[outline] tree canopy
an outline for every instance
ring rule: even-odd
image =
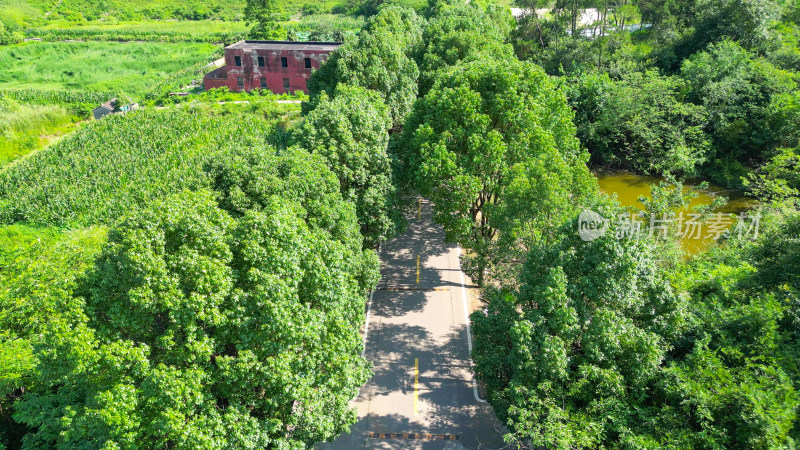
[[[393,127],[399,129],[417,97],[417,79],[420,71],[411,56],[421,33],[419,20],[413,12],[387,8],[371,19],[355,40],[347,42],[331,55],[329,59],[317,70],[313,72],[308,82],[308,88],[310,92],[309,109],[313,109],[317,100],[323,91],[332,96],[337,85],[345,83],[377,91],[389,108]]]
[[[249,37],[255,39],[286,39],[286,31],[279,22],[283,20],[283,11],[281,2],[277,0],[247,0],[244,12],[245,19],[248,25],[253,25],[249,33]]]
[[[706,161],[710,150],[710,144],[704,130],[707,118],[705,108],[684,101],[684,93],[687,89],[687,83],[677,77],[665,77],[652,70],[644,73],[635,72],[625,75],[620,81],[614,81],[604,74],[589,73],[576,78],[570,89],[570,101],[576,110],[576,122],[579,137],[587,146],[591,155],[599,164],[612,167],[630,168],[640,173],[670,174],[680,176],[694,176]]]
[[[487,55],[499,59],[513,59],[513,49],[508,42],[510,31],[513,27],[513,20],[507,11],[494,5],[483,7],[477,2],[467,4],[441,5],[430,19],[423,33],[424,46],[418,59],[420,70],[420,93],[424,95],[432,86],[437,75],[460,62],[474,60]]]
[[[474,253],[474,263],[467,266],[468,273],[482,284],[484,269],[488,267],[500,223],[514,224],[517,229],[525,222],[521,213],[553,219],[563,212],[560,201],[569,198],[576,203],[596,185],[585,165],[587,155],[579,147],[570,111],[564,95],[541,69],[531,64],[509,60],[499,64],[488,58],[457,66],[439,78],[427,95],[418,101],[412,114],[407,121],[401,146],[408,150],[404,157],[413,185],[434,204],[434,220],[444,227],[448,240],[460,243]],[[523,198],[536,203],[537,207],[516,208],[513,201]],[[509,237],[514,236],[512,229],[505,229]]]
[[[485,294],[486,309],[471,316],[475,338],[474,357],[477,375],[486,382],[492,405],[511,430],[510,440],[560,448],[611,448],[676,446],[683,448],[791,448],[798,398],[792,377],[797,346],[781,344],[792,342],[792,326],[785,327],[790,309],[769,294],[748,289],[754,279],[754,267],[732,256],[739,250],[722,251],[678,269],[647,240],[620,239],[613,225],[601,238],[586,243],[570,232],[575,226],[574,219],[565,224],[560,243],[532,249],[521,273],[519,288],[493,289]],[[603,215],[615,213],[602,206]]]
[[[300,447],[337,436],[356,418],[348,403],[370,372],[360,354],[362,345],[359,330],[367,291],[377,282],[377,261],[373,252],[362,252],[353,205],[341,200],[335,177],[326,169],[323,160],[296,149],[279,156],[269,150],[249,150],[237,159],[224,154],[207,166],[219,192],[183,192],[133,214],[111,229],[106,247],[76,294],[83,306],[79,319],[52,324],[43,341],[36,370],[41,388],[18,403],[15,418],[35,430],[24,438],[29,447],[67,446],[90,443],[98,448],[174,447],[179,448],[229,448]]]
[[[389,138],[388,131],[391,126],[391,119],[388,109],[377,92],[363,88],[339,84],[331,97],[322,92],[314,109],[308,114],[295,132],[295,138],[300,146],[325,158],[332,171],[337,175],[343,199],[354,203],[362,233],[365,237],[365,246],[375,246],[380,241],[389,239],[395,228],[395,222],[399,220],[393,212],[395,204],[392,171],[387,151]]]

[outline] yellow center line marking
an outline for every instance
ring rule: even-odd
[[[417,258],[416,277],[416,284],[419,284],[420,272],[420,257],[418,254]]]
[[[418,415],[418,400],[419,378],[419,367],[418,358],[415,358],[415,362],[414,385],[414,394],[413,401],[414,415]]]
[[[419,198],[418,201],[418,219],[421,219],[421,198]]]

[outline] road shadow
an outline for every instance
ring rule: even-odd
[[[352,432],[338,437],[334,442],[316,447],[328,449],[395,448],[410,449],[495,449],[512,448],[505,444],[502,437],[506,432],[488,404],[477,399],[473,387],[473,375],[467,342],[468,338],[461,298],[460,267],[454,253],[455,245],[445,243],[443,229],[432,222],[429,203],[423,201],[423,208],[410,218],[407,231],[381,247],[381,281],[372,297],[370,329],[364,356],[374,364],[372,376],[355,401],[359,408],[359,421],[351,427]],[[442,440],[402,439],[403,434],[420,433],[435,436]],[[445,436],[458,436],[455,440],[444,440]]]
[[[424,294],[424,291],[400,290],[377,290],[373,297],[373,302],[372,311],[375,315],[387,318],[397,317],[410,313],[422,311],[428,300]]]

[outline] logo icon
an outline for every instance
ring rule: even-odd
[[[578,218],[578,229],[579,235],[583,241],[592,241],[604,235],[608,229],[609,225],[609,221],[594,211],[588,210],[583,210]]]

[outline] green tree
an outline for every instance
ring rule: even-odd
[[[400,155],[411,184],[434,204],[434,220],[445,228],[447,241],[460,243],[474,255],[466,259],[465,268],[479,284],[483,285],[485,269],[492,264],[492,258],[504,259],[510,249],[498,244],[503,233],[510,239],[535,217],[546,218],[542,223],[559,224],[558,217],[579,203],[597,187],[585,164],[588,155],[580,149],[572,122],[572,115],[563,93],[541,69],[531,64],[514,61],[484,59],[460,65],[441,75],[428,94],[417,102],[414,112],[407,121],[403,138],[398,146],[406,152]]]
[[[655,446],[655,442],[640,431],[640,421],[649,419],[645,403],[657,379],[670,342],[685,326],[685,300],[672,289],[652,247],[647,242],[618,239],[612,230],[596,240],[584,242],[574,234],[575,222],[570,219],[561,230],[562,240],[554,245],[543,245],[531,250],[521,274],[519,291],[492,291],[484,297],[488,307],[471,315],[475,339],[473,355],[477,376],[486,382],[490,401],[498,415],[509,427],[512,440],[557,448],[577,448]],[[600,213],[613,214],[613,209],[603,208]]]
[[[417,52],[422,43],[422,31],[425,24],[425,20],[417,14],[414,10],[394,5],[381,7],[379,12],[373,17],[370,17],[364,27],[364,31],[371,32],[381,31],[391,33],[395,38],[401,48],[405,49],[407,54],[412,55]]]
[[[129,217],[109,232],[108,244],[77,294],[83,306],[79,320],[53,322],[37,352],[37,378],[43,388],[20,401],[15,418],[35,430],[24,439],[31,448],[82,445],[110,448],[170,447],[179,448],[297,448],[337,436],[356,420],[348,403],[369,374],[367,363],[360,357],[361,343],[359,332],[366,293],[378,279],[375,252],[362,252],[353,206],[341,200],[335,178],[319,158],[291,148],[286,155],[270,155],[270,151],[230,151],[243,156],[234,160],[221,156],[207,166],[220,194],[182,192]]]
[[[662,248],[644,239],[634,240],[618,236],[620,222],[613,220],[603,236],[585,243],[574,234],[575,221],[568,221],[561,230],[561,241],[532,249],[516,284],[485,292],[486,309],[471,315],[475,340],[473,355],[477,375],[486,382],[490,401],[511,432],[508,441],[560,448],[794,448],[797,434],[797,362],[798,286],[796,273],[798,220],[796,214],[774,224],[754,245],[731,238],[728,245],[686,262],[666,255]],[[606,217],[614,217],[616,208],[601,205],[593,207]]]
[[[776,134],[770,127],[770,107],[773,97],[797,89],[797,83],[792,74],[776,68],[771,64],[755,56],[731,40],[709,45],[708,50],[694,55],[683,63],[681,74],[689,82],[688,100],[705,107],[709,115],[707,128],[717,152],[717,159],[731,159],[752,167],[762,163],[773,154],[776,145],[780,143]]]
[[[280,23],[284,15],[280,0],[247,0],[244,12],[245,19],[248,26],[253,25],[249,33],[250,38],[271,40],[272,39],[286,39],[286,31]]]
[[[781,201],[791,199],[800,200],[800,147],[793,149],[783,149],[773,158],[748,176],[744,181],[744,185],[758,198],[767,201]]]
[[[431,87],[437,75],[460,62],[478,59],[487,55],[499,59],[513,59],[513,49],[508,43],[510,32],[513,27],[513,19],[507,11],[494,5],[483,7],[476,2],[466,4],[458,3],[454,6],[445,3],[436,9],[436,13],[430,18],[423,35],[424,47],[422,54],[418,59],[420,70],[420,92],[423,96]]]
[[[35,378],[35,363],[34,346],[39,343],[50,322],[76,317],[81,306],[72,298],[72,292],[85,270],[91,267],[105,240],[106,230],[100,227],[63,231],[47,228],[41,229],[18,225],[0,227],[0,288],[0,447],[19,448],[23,436],[28,432],[28,428],[12,419],[15,401],[27,393],[38,391],[39,385]]]
[[[212,188],[216,192],[220,207],[236,218],[251,210],[262,211],[274,196],[289,198],[299,202],[303,209],[303,217],[310,229],[322,231],[332,239],[341,243],[358,257],[353,261],[361,266],[356,270],[362,294],[366,296],[376,283],[379,264],[375,250],[363,250],[363,237],[359,231],[355,207],[352,203],[342,200],[339,183],[335,174],[327,168],[327,161],[322,155],[312,154],[302,149],[291,147],[277,151],[269,149],[232,147],[209,158],[204,167]]]
[[[663,77],[654,70],[643,73],[635,72],[625,75],[620,81],[612,81],[607,75],[585,74],[575,78],[570,89],[570,102],[576,110],[576,122],[579,137],[595,161],[606,166],[617,166],[648,174],[669,174],[677,176],[697,176],[698,169],[706,160],[710,145],[704,131],[707,116],[703,107],[683,101],[686,83],[676,77]]]
[[[745,48],[756,51],[763,51],[771,46],[774,39],[773,22],[779,17],[780,9],[774,0],[639,0],[639,6],[644,22],[653,24],[651,37],[656,46],[654,52],[658,65],[669,70],[678,70],[683,60],[713,44],[728,40],[738,41]]]
[[[389,138],[388,131],[392,124],[388,109],[377,92],[340,83],[330,99],[326,93],[322,93],[314,109],[304,119],[295,132],[295,139],[300,146],[325,158],[329,167],[338,177],[343,199],[354,202],[366,247],[373,247],[391,237],[395,228],[393,216],[394,191],[390,159],[387,152]]]
[[[774,0],[697,0],[696,10],[697,14],[692,23],[694,30],[692,35],[683,45],[679,52],[687,56],[705,47],[710,43],[715,43],[728,39],[737,41],[747,49],[764,49],[772,38],[772,22],[779,18],[780,9]]]
[[[399,129],[417,97],[417,80],[419,73],[417,65],[410,57],[421,32],[417,25],[418,20],[413,12],[400,13],[394,9],[387,9],[371,19],[355,40],[344,44],[317,70],[312,73],[307,85],[310,95],[309,104],[305,106],[306,111],[314,108],[317,100],[323,91],[332,96],[338,84],[344,83],[377,91],[389,108],[394,129]]]
[[[797,227],[772,227],[754,245],[732,238],[727,246],[697,257],[682,268],[680,276],[673,277],[676,288],[686,293],[689,302],[690,324],[680,338],[674,341],[659,389],[664,389],[653,397],[664,402],[659,408],[659,420],[652,423],[651,428],[663,437],[662,441],[671,442],[680,447],[711,448],[792,448],[796,446],[790,434],[796,423],[798,406],[797,385],[796,302],[787,301],[779,287],[784,276],[795,272],[792,258],[796,259],[797,248],[788,237],[797,233]],[[770,276],[782,272],[777,280]],[[762,252],[775,257],[762,257]],[[755,268],[749,261],[758,262]]]

